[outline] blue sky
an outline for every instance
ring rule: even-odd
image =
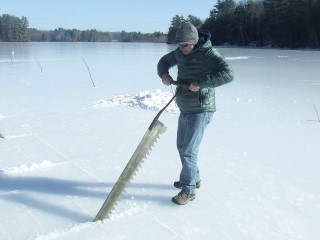
[[[156,31],[167,32],[172,19],[176,15],[183,15],[186,19],[188,15],[192,15],[204,20],[208,17],[210,12],[216,3],[216,0],[154,0],[117,0],[113,1],[103,0],[7,0],[0,0],[0,15],[5,14],[14,15],[18,17],[26,16],[28,18],[30,27],[42,30],[53,30],[59,27],[67,29],[74,28],[82,30],[91,29],[95,29],[103,31],[139,31],[145,33],[152,33]]]

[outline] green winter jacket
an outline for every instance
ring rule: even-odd
[[[215,99],[215,92],[214,88],[230,82],[233,80],[233,71],[217,50],[213,48],[210,40],[206,40],[202,44],[198,42],[191,54],[185,55],[180,51],[179,47],[173,51],[163,56],[160,60],[157,67],[158,69],[158,74],[160,77],[165,73],[169,73],[169,69],[177,65],[178,70],[177,81],[187,83],[198,82],[200,86],[200,90],[198,92],[194,92],[185,87],[179,87],[176,89],[177,93],[176,102],[181,112],[200,112],[209,111],[216,112]]]

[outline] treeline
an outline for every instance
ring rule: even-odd
[[[85,30],[83,31],[75,29],[67,29],[60,28],[53,30],[49,31],[45,31],[34,29],[30,29],[30,41],[43,41],[66,42],[109,42],[113,41],[126,42],[166,42],[166,34],[159,32],[152,33],[130,32],[123,31],[119,32],[105,32],[99,31],[95,29],[89,30]]]
[[[216,45],[224,45],[228,44],[242,46],[275,47],[298,48],[320,48],[320,0],[248,0],[237,3],[233,0],[218,0],[217,3],[210,12],[209,16],[202,24],[197,17],[191,16],[186,19],[181,16],[175,16],[172,20],[168,35],[168,42],[171,42],[181,21],[190,21],[195,24],[198,28],[209,30],[212,34],[212,42]]]
[[[25,17],[20,18],[6,14],[0,15],[0,41],[9,42],[34,41],[39,41],[70,42],[109,42],[113,41],[128,42],[166,42],[166,34],[159,32],[150,33],[132,32],[120,31],[122,32],[105,32],[99,31],[95,29],[82,31],[75,29],[68,29],[60,28],[53,30],[47,31],[30,28],[29,27],[28,19]]]
[[[108,42],[112,41],[129,42],[164,42],[173,43],[177,29],[182,21],[191,21],[197,28],[209,30],[212,34],[212,42],[216,45],[227,45],[269,47],[304,48],[320,48],[320,0],[244,0],[237,2],[234,0],[218,0],[216,5],[210,10],[209,17],[203,21],[195,16],[189,15],[185,20],[183,16],[176,15],[172,20],[167,34],[161,32],[149,33],[145,34],[138,32],[102,32],[94,29],[82,31],[75,29],[66,29],[60,28],[49,31],[45,31],[29,28],[28,18],[24,17],[20,18],[6,14],[0,16],[0,41],[59,41],[74,42],[78,41],[93,42]]]
[[[25,41],[29,41],[30,37],[29,30],[29,23],[26,17],[22,17],[21,19],[15,16],[13,16],[6,14],[4,14],[0,16],[0,41],[7,41],[5,42],[12,41],[19,41],[17,42]]]

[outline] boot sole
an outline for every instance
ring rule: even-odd
[[[184,203],[182,203],[176,202],[174,198],[172,198],[172,202],[178,205],[185,205],[189,202],[194,200],[195,198],[195,196],[189,199],[189,200]]]

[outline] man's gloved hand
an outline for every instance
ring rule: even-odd
[[[189,86],[189,90],[194,91],[192,92],[196,92],[200,90],[200,86],[198,82],[192,82]]]
[[[173,79],[168,73],[164,73],[161,78],[164,85],[170,86],[169,85],[172,83],[170,82],[174,80]]]

